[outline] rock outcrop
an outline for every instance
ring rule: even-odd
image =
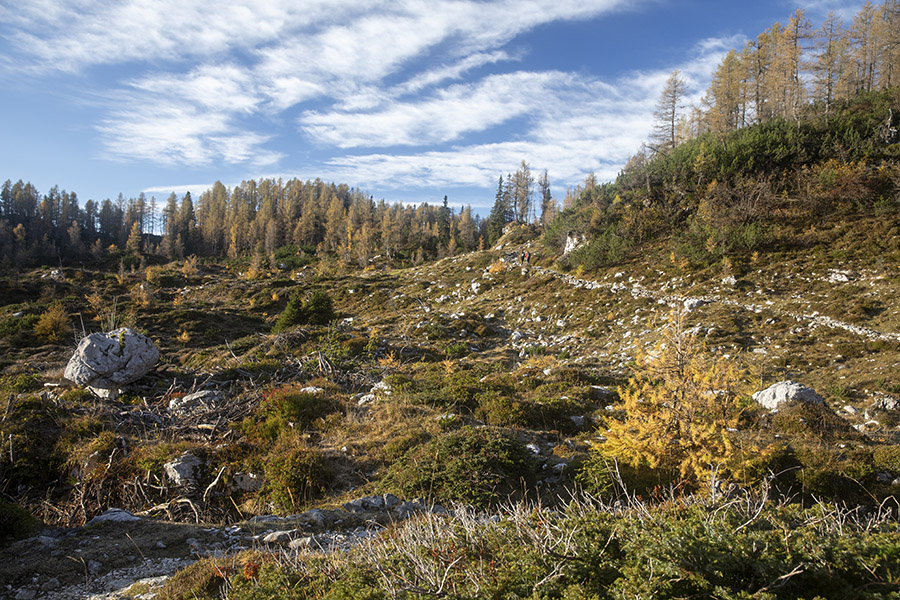
[[[82,339],[66,367],[64,374],[65,378],[79,385],[86,386],[102,396],[115,396],[120,388],[139,379],[148,373],[159,360],[159,353],[153,341],[147,337],[128,328],[122,328],[106,333],[93,333]]]

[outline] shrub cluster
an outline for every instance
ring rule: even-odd
[[[457,501],[485,508],[520,492],[532,477],[531,460],[524,448],[512,439],[488,428],[467,427],[441,434],[426,443],[413,447],[391,466],[382,486],[404,497],[424,496],[442,502]]]
[[[298,290],[291,295],[285,309],[273,327],[273,333],[279,333],[297,325],[309,324],[314,325],[326,325],[335,318],[335,314],[330,296],[322,290],[314,290],[307,295],[305,302],[302,292]]]

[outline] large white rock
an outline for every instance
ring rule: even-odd
[[[824,400],[812,389],[795,382],[788,380],[774,384],[766,389],[754,393],[752,397],[762,406],[770,410],[776,409],[782,404],[789,402],[796,401],[817,404],[823,404]]]
[[[121,328],[107,333],[93,333],[82,339],[66,367],[64,373],[65,378],[79,385],[108,390],[115,390],[144,376],[155,366],[159,359],[159,352],[151,339],[128,328]]]

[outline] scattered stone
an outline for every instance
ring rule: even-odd
[[[211,407],[223,400],[224,396],[220,391],[214,390],[203,390],[186,395],[180,398],[173,398],[169,403],[169,411],[179,414],[188,414],[194,412],[198,409],[207,406]]]
[[[307,386],[299,390],[300,392],[308,394],[315,395],[323,394],[325,391],[323,388],[314,386]]]
[[[563,256],[565,256],[577,249],[587,241],[584,235],[574,234],[570,233],[567,236],[563,252]]]
[[[724,285],[732,286],[732,287],[736,285],[737,281],[733,274],[722,279],[721,283]]]
[[[268,543],[273,543],[286,544],[292,542],[300,531],[295,529],[293,530],[277,531],[270,533],[263,538],[263,542]]]
[[[578,416],[574,415],[569,417],[569,418],[573,423],[576,427],[580,428],[584,426],[584,422],[585,418],[584,416],[576,415]]]
[[[752,397],[763,407],[772,410],[776,409],[782,404],[795,401],[817,404],[823,404],[825,400],[812,389],[795,382],[788,380],[774,384],[768,388],[754,393]]]
[[[117,508],[112,508],[99,515],[91,519],[87,524],[88,526],[106,522],[129,522],[141,520],[141,518],[125,510]]]
[[[831,270],[827,279],[828,283],[845,283],[851,281],[851,273],[848,271],[844,271],[832,269],[834,270]]]
[[[263,478],[254,473],[236,473],[233,478],[234,482],[233,489],[240,492],[251,492],[258,491],[263,486]]]
[[[164,465],[164,469],[167,476],[176,486],[192,487],[196,485],[199,479],[201,470],[205,463],[201,459],[188,452],[184,452],[179,458]]]
[[[683,302],[684,309],[688,311],[692,311],[697,309],[706,304],[707,302],[700,298],[686,298]]]
[[[79,385],[87,386],[97,390],[106,390],[113,395],[117,395],[118,389],[141,378],[151,370],[159,360],[159,353],[153,341],[149,338],[128,328],[121,328],[110,332],[90,334],[81,341],[66,367],[64,373],[65,378]]]
[[[54,577],[46,581],[41,587],[41,591],[47,592],[48,591],[52,591],[58,589],[60,586],[60,580]]]
[[[536,455],[539,455],[541,451],[539,446],[534,443],[530,443],[525,446],[527,450]]]
[[[872,408],[884,411],[892,411],[900,409],[900,401],[898,398],[878,392],[876,392]]]
[[[306,536],[290,541],[289,546],[292,550],[296,550],[304,548],[309,548],[319,544],[314,536]]]
[[[302,513],[301,517],[305,520],[319,527],[325,527],[328,521],[325,511],[321,509],[312,509]]]

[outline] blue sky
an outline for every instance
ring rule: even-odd
[[[42,193],[54,185],[77,193],[81,201],[147,194],[163,201],[171,191],[199,193],[218,179],[229,187],[249,178],[275,177],[325,180],[348,184],[391,202],[438,202],[447,194],[452,205],[470,204],[483,215],[492,202],[498,177],[526,161],[535,173],[547,169],[557,199],[592,171],[601,179],[612,179],[651,131],[653,110],[666,78],[677,68],[688,81],[690,100],[698,101],[722,55],[802,7],[816,27],[830,9],[843,14],[848,23],[863,2],[755,0],[396,0],[391,2],[328,0],[0,0],[0,179],[32,181]]]

